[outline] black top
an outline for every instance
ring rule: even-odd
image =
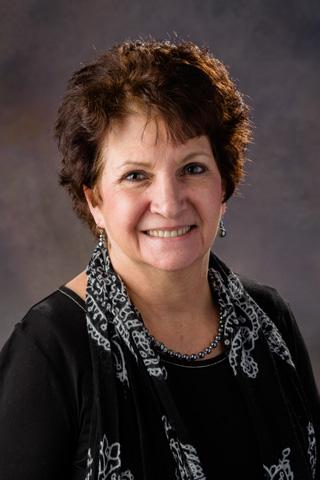
[[[65,287],[59,289],[31,308],[22,321],[17,324],[0,355],[0,480],[17,480],[84,479],[92,397],[92,381],[91,362],[85,316],[85,302],[71,290]],[[253,426],[250,424],[246,406],[224,353],[214,358],[197,362],[181,362],[164,359],[168,373],[168,383],[183,420],[190,433],[203,465],[207,479],[231,479],[235,478],[258,479],[263,477]],[[277,325],[303,374],[302,380],[314,405],[314,411],[318,411],[318,398],[309,360],[305,349],[296,350],[298,332],[288,318],[283,318],[284,303],[274,289],[243,280],[244,286]],[[213,458],[220,458],[214,464]]]
[[[262,478],[261,465],[253,428],[250,422],[247,407],[233,373],[229,365],[227,355],[224,353],[208,361],[194,362],[192,366],[186,364],[182,365],[165,362],[168,375],[168,383],[183,420],[191,435],[192,442],[198,453],[205,472],[207,479],[233,479],[238,478],[255,479]]]

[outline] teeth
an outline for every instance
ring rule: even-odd
[[[189,232],[191,228],[191,226],[187,226],[180,229],[171,231],[165,230],[148,230],[146,233],[151,236],[156,237],[172,238],[174,237],[181,236]]]

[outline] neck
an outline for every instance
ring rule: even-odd
[[[171,272],[149,268],[139,268],[135,266],[129,267],[127,262],[125,268],[121,268],[121,264],[110,253],[111,261],[115,269],[125,283],[131,300],[141,313],[147,328],[156,330],[161,326],[167,329],[188,329],[192,324],[193,328],[201,322],[207,322],[208,317],[212,318],[213,306],[212,296],[207,277],[209,257],[209,253],[200,261],[183,270]]]

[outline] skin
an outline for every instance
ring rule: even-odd
[[[154,117],[148,122],[144,113],[138,111],[129,115],[120,123],[113,126],[106,136],[101,150],[103,170],[96,186],[99,192],[99,201],[94,191],[84,186],[84,192],[91,212],[97,225],[106,232],[110,257],[114,268],[126,284],[130,298],[140,311],[146,326],[153,335],[171,348],[188,354],[198,352],[208,345],[217,329],[218,315],[207,280],[209,253],[216,236],[221,218],[225,211],[223,183],[208,138],[204,136],[195,137],[178,146],[168,140],[162,119]],[[193,224],[191,232],[175,238],[158,238],[145,234],[149,230],[173,230]],[[86,274],[83,272],[66,285],[85,299]],[[208,357],[217,355],[224,349],[221,343]]]

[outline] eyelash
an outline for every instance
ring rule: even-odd
[[[145,173],[142,171],[133,171],[131,172],[130,172],[123,177],[123,180],[128,181],[133,183],[145,180],[145,178],[143,179],[131,179],[131,181],[128,177],[132,175],[141,175]],[[197,167],[202,169],[202,171],[191,175],[200,175],[206,172],[208,169],[206,166],[199,164],[192,163],[185,166],[183,169],[185,171],[191,167]]]
[[[123,180],[131,182],[136,182],[140,180],[136,179],[131,179],[131,181],[128,177],[132,175],[138,175],[136,174],[140,175],[144,173],[145,172],[139,171],[134,171],[130,172],[123,177]],[[143,178],[142,180],[144,180]]]
[[[195,174],[195,175],[199,175],[206,172],[209,169],[204,165],[193,163],[194,164],[189,164],[184,167],[184,170],[188,169],[186,168],[194,167],[198,167],[202,169],[202,171]]]

